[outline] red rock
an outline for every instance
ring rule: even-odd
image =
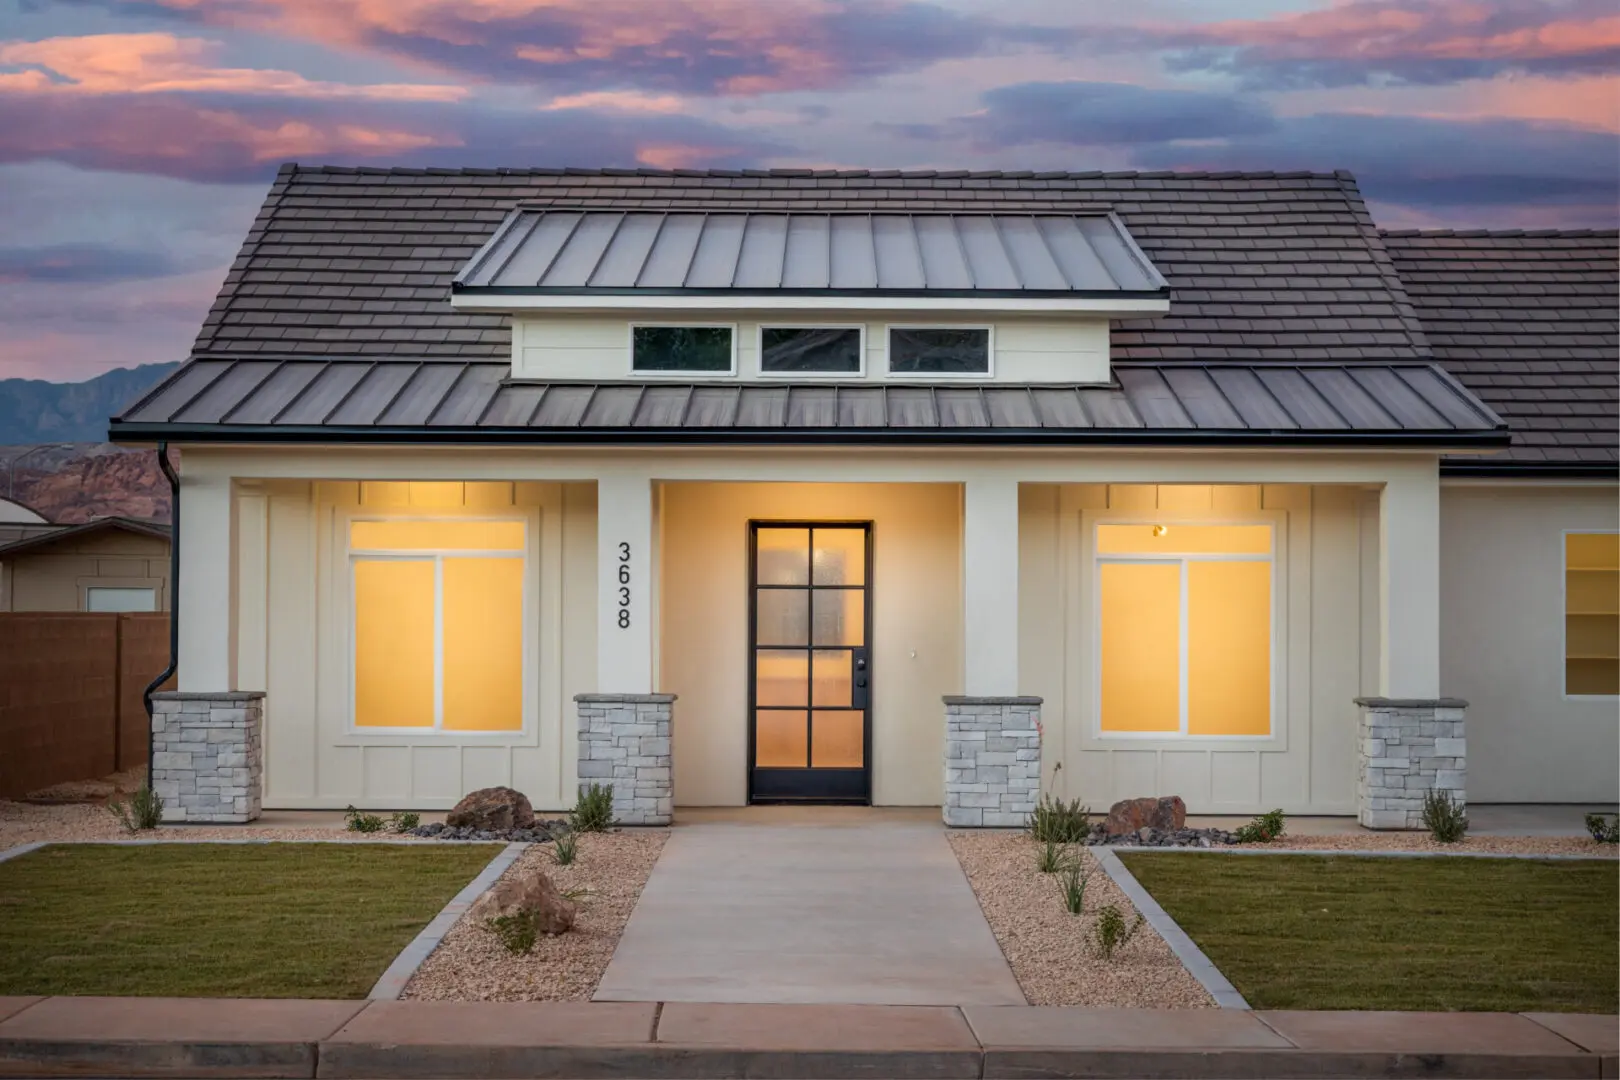
[[[1106,831],[1111,837],[1136,832],[1144,828],[1164,830],[1184,828],[1186,811],[1184,802],[1179,795],[1155,798],[1149,797],[1121,800],[1110,808],[1105,824]]]
[[[545,873],[538,871],[504,878],[476,901],[468,913],[476,922],[521,913],[532,913],[536,919],[536,929],[543,934],[560,934],[573,927],[577,914],[577,906],[561,894]]]
[[[474,791],[460,800],[447,816],[446,825],[457,828],[468,827],[479,830],[498,831],[529,828],[535,822],[531,802],[522,793],[508,787],[493,787]]]

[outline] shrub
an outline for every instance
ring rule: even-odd
[[[575,862],[577,855],[577,848],[578,838],[576,833],[569,831],[556,836],[554,843],[554,858],[556,863],[560,865],[569,865]]]
[[[417,828],[420,824],[420,814],[413,812],[395,813],[389,820],[389,825],[392,831],[399,833],[407,833]]]
[[[591,784],[580,789],[575,806],[570,813],[570,827],[573,832],[603,832],[614,824],[612,808],[612,785]]]
[[[1620,842],[1620,815],[1609,816],[1599,813],[1590,813],[1585,816],[1585,826],[1594,841],[1601,843],[1615,844]]]
[[[1090,833],[1089,809],[1077,799],[1067,804],[1047,794],[1041,797],[1031,816],[1028,828],[1031,837],[1038,842],[1050,842],[1062,844],[1083,842]]]
[[[126,831],[133,833],[138,831],[155,829],[161,824],[164,801],[150,786],[144,786],[129,795],[128,800],[115,800],[108,803],[107,807]]]
[[[1111,961],[1116,953],[1133,939],[1145,921],[1139,912],[1134,921],[1128,925],[1123,915],[1115,905],[1107,904],[1100,909],[1094,927],[1094,939],[1098,954],[1105,960]]]
[[[385,827],[384,819],[377,815],[362,813],[351,804],[345,811],[346,830],[367,834],[379,832]]]
[[[1092,870],[1088,868],[1083,874],[1080,862],[1076,861],[1069,864],[1064,871],[1059,883],[1059,888],[1066,910],[1072,914],[1080,914],[1083,909],[1086,890]]]
[[[1285,835],[1285,814],[1280,808],[1258,816],[1250,823],[1237,829],[1233,835],[1235,840],[1240,843],[1266,843]]]
[[[1423,800],[1422,820],[1435,841],[1443,843],[1457,843],[1463,839],[1468,829],[1468,820],[1463,807],[1455,799],[1449,790],[1434,789],[1426,793]]]
[[[538,936],[537,922],[533,912],[521,911],[515,913],[486,920],[486,926],[509,952],[519,955],[525,955],[532,952]]]
[[[1046,874],[1054,873],[1064,869],[1069,863],[1068,853],[1064,845],[1052,840],[1046,840],[1042,845],[1037,854],[1037,868],[1039,872]]]

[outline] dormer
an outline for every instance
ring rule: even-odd
[[[826,380],[838,382],[1108,383],[1110,319],[1152,317],[1169,311],[1169,286],[1116,216],[1106,213],[812,213],[620,211],[547,207],[516,209],[454,279],[451,304],[460,311],[499,311],[513,316],[512,376],[532,380]]]

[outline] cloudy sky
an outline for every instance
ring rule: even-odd
[[[1609,0],[437,0],[0,0],[0,375],[75,381],[114,367],[181,358],[279,162],[393,165],[1095,169],[1352,169],[1381,224],[1391,227],[1613,227],[1620,173],[1620,6]]]

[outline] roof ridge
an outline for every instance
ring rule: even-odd
[[[1198,179],[1345,179],[1351,175],[1346,171],[1208,170],[1091,170],[1072,171],[907,169],[819,169],[782,167],[766,169],[685,169],[527,166],[523,167],[414,167],[352,166],[290,162],[281,164],[278,178],[296,174],[433,176],[455,177],[518,175],[711,178],[856,179]]]
[[[1366,245],[1399,315],[1400,321],[1413,349],[1422,357],[1432,359],[1435,355],[1422,321],[1389,250],[1385,247],[1382,236],[1359,190],[1359,186],[1353,174],[1345,170],[1338,170],[1335,174],[1340,181],[1340,186],[1356,217]]]
[[[1526,229],[1387,229],[1379,228],[1380,236],[1394,238],[1575,238],[1585,237],[1608,238],[1620,238],[1620,228]]]

